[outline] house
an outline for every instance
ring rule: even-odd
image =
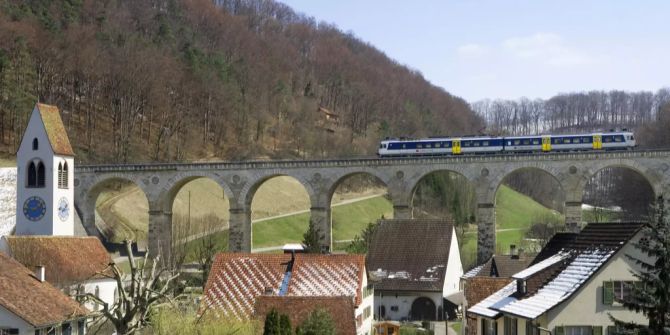
[[[461,279],[462,288],[464,293],[463,310],[467,311],[468,306],[477,304],[484,299],[502,288],[508,284],[512,275],[526,268],[532,262],[535,257],[517,250],[512,244],[509,255],[494,255],[484,263],[474,268],[463,275]],[[464,328],[468,335],[475,335],[477,321],[476,317],[466,314],[466,325]]]
[[[631,291],[626,287],[635,280],[630,270],[639,270],[638,265],[626,255],[645,258],[633,245],[641,238],[641,223],[590,223],[578,234],[560,234],[544,248],[528,268],[514,274],[505,286],[469,309],[468,313],[477,318],[476,334],[535,335],[543,332],[561,335],[608,335],[616,333],[609,315],[621,320],[642,323],[647,321],[643,315],[626,309],[619,302]]]
[[[354,313],[357,334],[369,334],[372,324],[373,289],[368,284],[364,256],[360,255],[330,255],[295,253],[273,254],[219,253],[215,258],[206,285],[200,313],[212,313],[218,316],[241,319],[252,318],[256,301],[259,296],[272,295],[284,297],[348,297],[355,308]]]
[[[375,289],[374,304],[376,319],[387,320],[424,320],[431,321],[444,320],[447,309],[453,311],[460,302],[459,280],[463,272],[455,229],[450,221],[444,220],[380,220],[373,237],[366,261]]]
[[[40,266],[44,268],[46,281],[69,295],[74,296],[89,293],[97,296],[109,304],[113,304],[118,284],[112,276],[110,265],[112,261],[107,251],[97,237],[53,236],[5,236],[0,239],[0,250],[28,268]],[[93,310],[97,310],[102,307],[92,303],[87,303],[86,308]]]
[[[331,317],[336,328],[336,335],[356,335],[356,324],[354,316],[354,305],[351,298],[344,296],[259,296],[256,300],[254,310],[254,318],[258,320],[263,324],[268,313],[273,309],[277,310],[280,314],[284,314],[289,317],[293,329],[301,325],[314,310],[321,309],[325,310]]]
[[[0,334],[25,335],[67,334],[74,335],[86,334],[86,318],[88,314],[88,310],[41,278],[41,270],[37,275],[27,268],[4,253],[0,253]]]

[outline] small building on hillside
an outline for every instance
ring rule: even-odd
[[[472,269],[462,276],[461,283],[465,298],[462,305],[466,316],[464,328],[465,334],[472,335],[476,334],[477,318],[467,314],[467,310],[468,306],[475,305],[490,295],[501,289],[507,285],[514,274],[528,267],[535,257],[524,253],[521,251],[517,252],[515,246],[510,246],[510,255],[495,255],[490,258],[484,263]]]
[[[477,319],[476,335],[539,335],[542,331],[560,335],[614,335],[616,330],[610,316],[626,322],[644,323],[648,321],[643,315],[624,308],[620,303],[631,292],[630,287],[636,281],[630,270],[639,270],[638,265],[626,255],[632,255],[642,259],[646,258],[633,246],[641,237],[641,223],[593,223],[587,225],[578,235],[559,235],[544,248],[528,268],[514,274],[505,286],[470,308],[467,312]]]
[[[281,314],[287,315],[291,321],[291,325],[294,330],[303,323],[312,312],[318,309],[325,310],[331,317],[336,328],[336,335],[356,335],[356,320],[354,316],[354,311],[355,307],[352,300],[348,297],[344,296],[337,297],[323,296],[259,296],[256,300],[254,310],[254,318],[258,320],[263,324],[268,313],[273,309],[277,310]]]
[[[23,335],[36,335],[59,334],[82,335],[86,333],[86,319],[89,312],[88,310],[41,278],[42,271],[34,272],[8,256],[0,252],[0,334]]]
[[[0,251],[4,252],[28,268],[43,267],[46,281],[60,289],[66,294],[74,297],[78,294],[90,293],[97,296],[110,305],[114,302],[117,286],[117,282],[113,279],[110,265],[112,261],[107,251],[97,237],[47,236],[5,236],[0,239]],[[93,303],[87,303],[86,307],[95,311],[101,307]]]
[[[372,324],[373,290],[368,283],[364,255],[331,255],[296,253],[272,254],[221,253],[215,257],[206,285],[201,307],[202,312],[230,318],[247,319],[253,317],[254,307],[257,297],[272,295],[283,297],[346,297],[352,301],[356,326],[356,334],[369,334]]]
[[[380,220],[370,246],[366,262],[375,287],[375,315],[377,320],[416,320],[437,321],[444,320],[447,312],[454,314],[456,307],[462,299],[459,284],[463,271],[456,233],[452,223],[446,220]]]

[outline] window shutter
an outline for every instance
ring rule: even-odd
[[[604,282],[603,283],[603,304],[606,305],[613,305],[614,297],[613,286],[613,282],[611,281],[606,281]]]
[[[603,327],[601,326],[593,326],[592,333],[592,335],[603,335]]]
[[[555,326],[555,335],[563,335],[565,334],[564,329],[565,328],[561,326],[557,326],[556,328]]]

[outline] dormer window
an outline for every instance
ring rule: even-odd
[[[32,150],[36,151],[37,150],[39,149],[39,142],[37,138],[34,138],[32,144]]]
[[[526,280],[522,279],[517,279],[517,292],[522,295],[527,293],[527,287]]]

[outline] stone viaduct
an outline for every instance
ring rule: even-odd
[[[588,180],[601,169],[608,167],[622,167],[631,169],[642,175],[650,184],[656,197],[670,191],[670,151],[620,151],[614,152],[562,153],[522,155],[460,156],[376,159],[229,162],[209,163],[150,164],[77,166],[75,170],[75,205],[89,234],[99,234],[95,224],[95,201],[107,182],[118,180],[131,181],[144,191],[149,203],[149,250],[164,250],[172,242],[172,206],[174,198],[182,186],[196,178],[210,178],[220,185],[230,203],[229,244],[231,251],[251,252],[251,202],[255,192],[265,180],[282,175],[294,177],[303,185],[311,201],[311,220],[327,234],[322,246],[331,247],[331,198],[338,184],[351,175],[362,173],[374,176],[386,184],[396,218],[410,218],[414,191],[418,182],[425,176],[436,171],[452,171],[460,174],[469,180],[476,191],[477,199],[478,244],[477,258],[481,261],[492,255],[495,249],[495,193],[505,176],[522,169],[538,169],[544,171],[558,181],[566,195],[565,208],[566,223],[570,230],[578,230],[581,222],[581,206],[584,187]]]

